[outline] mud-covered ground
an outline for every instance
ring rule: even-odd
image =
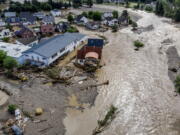
[[[65,131],[64,125],[63,124],[63,120],[65,116],[65,112],[67,108],[75,108],[81,111],[84,109],[84,106],[90,106],[94,104],[95,99],[97,95],[97,90],[95,87],[87,89],[87,86],[94,84],[96,84],[96,79],[90,77],[85,74],[73,77],[70,82],[73,83],[68,85],[62,83],[53,85],[48,83],[44,85],[45,78],[40,78],[36,77],[32,78],[27,82],[23,83],[19,83],[15,81],[8,80],[3,77],[2,76],[0,80],[2,84],[12,90],[13,96],[9,96],[9,104],[15,104],[22,110],[29,113],[29,114],[33,115],[34,119],[33,121],[30,120],[26,123],[24,135],[43,135],[41,134],[49,135],[63,135]],[[8,114],[6,107],[0,109],[0,125],[4,126],[2,125],[10,118],[14,118],[14,116]],[[44,113],[40,116],[34,116],[35,109],[39,107],[43,108]],[[34,123],[34,120],[43,120],[43,122],[38,123]],[[83,76],[88,78],[86,80],[82,79]]]

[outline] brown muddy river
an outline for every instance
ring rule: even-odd
[[[97,125],[97,120],[102,119],[111,104],[115,105],[118,109],[119,112],[114,120],[100,135],[180,135],[179,128],[180,130],[180,116],[179,109],[180,107],[179,96],[175,97],[174,86],[168,76],[168,70],[166,50],[169,47],[160,43],[167,38],[173,39],[173,43],[169,46],[175,46],[180,52],[180,30],[176,28],[172,25],[164,22],[164,18],[160,18],[150,13],[145,13],[141,11],[137,11],[138,14],[142,15],[142,19],[138,21],[139,26],[144,26],[153,25],[154,29],[150,31],[139,34],[132,33],[130,27],[123,29],[116,33],[107,32],[103,34],[108,38],[109,42],[105,47],[103,51],[103,61],[107,64],[98,73],[99,81],[109,80],[110,84],[107,86],[102,86],[99,90],[99,94],[96,99],[95,106],[86,109],[82,112],[77,110],[67,109],[67,116],[64,120],[64,124],[66,128],[66,135],[92,135],[93,130]],[[145,43],[145,47],[137,51],[134,50],[133,41],[138,39]],[[114,7],[102,6],[100,7],[114,9]],[[83,33],[92,34],[87,32]]]

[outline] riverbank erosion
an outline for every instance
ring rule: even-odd
[[[142,18],[137,22],[139,26],[144,28],[153,25],[152,29],[138,33],[131,32],[132,27],[125,28],[116,33],[111,33],[110,31],[103,33],[109,42],[103,50],[103,60],[105,65],[98,74],[100,80],[102,81],[107,79],[110,82],[108,86],[103,86],[99,89],[99,93],[95,102],[95,107],[85,109],[84,112],[67,112],[67,116],[64,121],[66,129],[66,135],[91,135],[93,130],[97,125],[97,121],[103,118],[109,107],[112,104],[117,107],[119,112],[111,124],[100,134],[103,135],[137,135],[141,134],[146,135],[179,135],[180,131],[178,126],[180,118],[178,108],[180,107],[179,100],[180,96],[174,96],[175,94],[174,84],[170,79],[168,75],[168,58],[166,54],[167,49],[171,46],[174,46],[180,55],[180,40],[178,37],[180,34],[180,30],[173,25],[167,18],[160,18],[153,14],[140,11],[134,11],[130,9],[130,12],[133,12],[142,16]],[[145,46],[138,51],[134,50],[135,48],[133,44],[134,40],[139,40],[144,43]],[[103,6],[99,5],[98,7],[111,9],[122,10],[117,7],[111,6]],[[171,42],[167,42],[169,38]]]

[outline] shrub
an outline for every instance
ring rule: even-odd
[[[88,13],[86,12],[82,12],[81,16],[82,15],[83,16],[88,17]]]
[[[138,40],[137,40],[135,41],[134,42],[134,46],[138,48],[136,49],[138,49],[144,46],[144,44]]]
[[[104,119],[102,120],[98,120],[98,123],[99,127],[102,127],[106,125],[108,121],[113,119],[115,116],[115,114],[117,110],[117,108],[112,105],[111,106],[109,110],[106,114]]]
[[[68,20],[71,24],[74,20],[74,17],[70,14],[69,14],[67,20],[68,18]]]
[[[67,31],[68,32],[72,33],[79,32],[79,31],[76,27],[72,26],[68,28]]]
[[[180,94],[180,76],[177,76],[174,82],[175,84],[176,91]]]
[[[150,12],[154,11],[153,10],[152,6],[146,6],[145,9],[146,11]]]
[[[6,58],[7,54],[7,53],[2,50],[0,50],[0,64],[4,62],[2,61]]]
[[[8,111],[10,114],[14,114],[16,109],[17,109],[17,105],[11,104],[8,106]]]
[[[8,42],[9,42],[10,38],[9,37],[5,37],[1,39],[3,40],[1,41]]]
[[[93,14],[93,20],[96,21],[101,21],[101,13],[99,11],[95,11]]]
[[[93,13],[94,15],[93,11],[89,11],[88,13],[88,17],[89,19],[93,19]]]
[[[7,56],[6,57],[3,61],[3,67],[8,69],[11,70],[16,67],[18,67],[18,63],[17,62],[13,57]]]
[[[176,22],[180,22],[180,9],[177,9],[175,12],[174,19]]]
[[[111,13],[113,14],[113,18],[118,18],[119,16],[119,15],[118,11],[115,10]]]
[[[46,73],[48,76],[49,77],[53,79],[58,79],[59,78],[59,74],[60,72],[58,68],[56,67],[49,69],[46,71]]]

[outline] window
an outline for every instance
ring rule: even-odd
[[[56,57],[57,55],[57,54],[56,52],[53,56],[52,54],[52,58]]]
[[[66,48],[62,48],[60,51],[61,54],[65,49]]]
[[[32,60],[34,60],[34,57],[32,55]]]

